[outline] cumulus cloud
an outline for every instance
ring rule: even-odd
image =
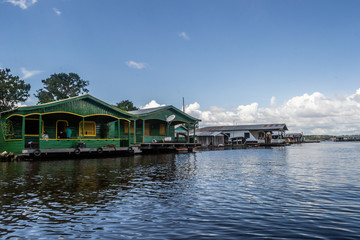
[[[21,71],[23,75],[22,79],[24,79],[24,80],[38,74],[42,73],[43,71],[38,70],[34,70],[30,71],[26,69],[23,67],[22,66]]]
[[[270,100],[270,103],[273,108],[276,104],[276,97],[274,96],[272,96]]]
[[[179,37],[185,40],[190,40],[190,39],[186,32],[182,32],[178,34]]]
[[[24,102],[19,102],[15,104],[16,107],[20,107],[29,106],[35,105],[37,101],[34,99],[30,97]]]
[[[146,63],[132,61],[128,61],[127,60],[126,65],[131,68],[140,69],[140,70],[145,68],[147,65]]]
[[[185,107],[187,113],[202,120],[200,127],[219,125],[247,124],[266,123],[286,123],[290,132],[303,132],[306,134],[332,134],[336,135],[345,134],[360,134],[360,88],[354,93],[349,96],[329,98],[319,92],[293,97],[280,106],[270,108],[260,107],[257,102],[246,105],[240,105],[234,109],[224,109],[217,107],[211,107],[205,110],[201,109],[200,104],[196,102]]]
[[[19,6],[20,8],[25,10],[26,9],[37,2],[37,0],[7,0],[5,1],[11,3],[15,6]]]
[[[62,12],[56,8],[53,8],[53,10],[59,17],[62,13]]]
[[[154,108],[162,106],[167,106],[164,104],[160,104],[155,101],[156,100],[151,100],[149,103],[144,106],[141,106],[140,109],[143,109]]]

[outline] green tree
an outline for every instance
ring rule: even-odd
[[[26,101],[29,96],[30,96],[29,92],[31,87],[30,84],[25,84],[24,80],[20,80],[18,76],[14,76],[10,73],[10,69],[0,69],[0,112],[6,111],[12,109],[16,106],[17,103]]]
[[[78,74],[72,73],[67,74],[65,73],[61,73],[57,74],[53,74],[48,78],[42,81],[44,87],[36,91],[38,93],[33,95],[38,98],[38,103],[44,103],[61,100],[66,98],[78,96],[85,93],[87,93],[90,91],[86,88],[89,84],[89,81],[86,81],[80,78]]]
[[[125,111],[129,111],[138,110],[138,108],[134,106],[132,101],[128,100],[124,100],[119,103],[116,103],[116,107],[117,107]]]

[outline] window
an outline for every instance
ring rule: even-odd
[[[128,133],[128,122],[125,122],[124,125],[124,133]],[[134,122],[131,122],[130,127],[130,133],[134,133]]]
[[[263,132],[259,132],[259,139],[264,139],[265,135],[265,133]]]
[[[25,135],[28,136],[39,136],[39,119],[35,119],[29,118],[31,119],[27,118],[29,119],[25,119]],[[44,131],[44,121],[42,121],[42,134]]]
[[[159,135],[166,135],[166,124],[162,124],[161,122],[159,129]]]
[[[245,140],[246,139],[250,138],[250,133],[249,132],[245,132],[244,135]]]
[[[84,136],[96,136],[96,122],[92,121],[84,121]],[[79,124],[79,136],[82,136],[83,134],[82,129],[83,125],[83,121],[80,121]]]

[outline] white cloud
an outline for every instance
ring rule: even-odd
[[[53,8],[53,10],[59,17],[62,13],[62,12],[56,8]]]
[[[34,99],[30,97],[24,102],[19,102],[15,104],[17,108],[18,107],[31,106],[36,104],[37,101]]]
[[[23,67],[22,66],[21,71],[23,75],[22,79],[24,79],[24,80],[38,74],[42,73],[43,71],[38,70],[34,70],[30,71],[26,69]]]
[[[206,110],[202,110],[199,103],[196,102],[185,107],[187,113],[202,120],[199,126],[230,125],[236,124],[273,123],[286,123],[290,132],[298,132],[302,131],[306,134],[332,134],[336,135],[345,134],[360,134],[360,88],[353,94],[346,97],[341,97],[327,98],[322,93],[316,92],[294,97],[290,99],[280,106],[276,107],[266,108],[259,107],[257,102],[246,105],[241,105],[234,109],[229,110],[216,107],[211,107]],[[275,97],[273,97],[271,102],[275,102]]]
[[[37,0],[7,0],[5,1],[11,3],[15,6],[19,6],[20,8],[25,10],[26,9],[37,2]]]
[[[190,40],[190,39],[186,32],[182,32],[177,35],[185,40]]]
[[[156,100],[151,100],[149,103],[144,106],[141,106],[140,109],[145,109],[158,107],[163,106],[167,106],[164,104],[160,104],[155,101]]]
[[[146,63],[131,61],[127,61],[126,64],[128,67],[138,69],[143,69],[148,66],[147,65]]]
[[[276,104],[276,97],[274,96],[272,96],[270,100],[270,103],[273,108]]]

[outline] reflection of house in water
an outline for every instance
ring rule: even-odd
[[[223,143],[218,142],[218,144],[237,143],[243,143],[252,144],[250,143],[259,144],[283,144],[285,131],[288,130],[286,124],[258,124],[254,125],[246,125],[226,126],[222,126],[206,127],[198,129],[196,134],[196,138],[198,142],[204,142],[203,138],[202,133],[207,133],[209,139],[211,137],[209,133],[221,133],[225,135]]]

